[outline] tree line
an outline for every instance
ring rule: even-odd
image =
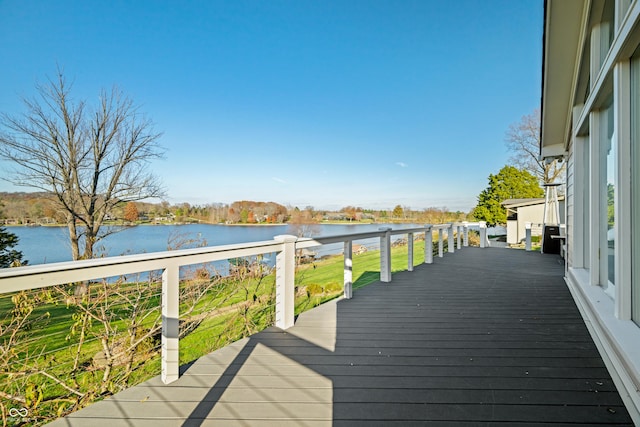
[[[294,221],[317,222],[327,221],[372,222],[401,222],[438,223],[468,220],[470,215],[461,211],[451,211],[444,207],[433,207],[418,209],[407,206],[397,205],[390,209],[375,210],[356,206],[346,206],[337,210],[318,209],[312,206],[301,207],[287,206],[274,202],[243,200],[230,203],[213,203],[192,205],[186,202],[171,204],[167,201],[155,202],[132,201],[117,203],[105,214],[105,221],[120,222],[127,224],[163,222],[187,223],[192,222],[218,224],[282,224]],[[54,195],[43,192],[0,192],[0,200],[2,207],[0,214],[0,221],[6,225],[56,225],[65,224],[66,218],[64,211],[58,208]]]

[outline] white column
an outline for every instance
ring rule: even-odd
[[[170,265],[163,271],[162,278],[161,313],[162,317],[161,354],[161,378],[164,384],[170,383],[178,379],[179,375],[179,265]]]
[[[589,172],[588,179],[590,179],[589,186],[589,206],[590,210],[589,214],[590,222],[588,225],[590,238],[589,261],[589,268],[590,284],[595,286],[600,284],[600,240],[601,242],[599,222],[600,214],[599,186],[600,188],[601,160],[599,138],[601,133],[599,116],[599,112],[589,112]]]
[[[433,243],[432,226],[427,224],[425,232],[425,249],[424,247],[425,255],[425,263],[429,264],[433,263]]]
[[[531,234],[531,222],[525,222],[525,250],[527,251],[531,251],[532,247]]]
[[[444,229],[440,228],[438,230],[438,257],[443,257],[444,250],[443,249],[443,230]]]
[[[449,223],[448,234],[448,252],[450,253],[454,253],[455,251],[455,246],[453,228],[453,223]]]
[[[382,227],[378,230],[385,232],[380,238],[380,282],[391,282],[391,252],[390,235],[391,228],[387,227]]]
[[[479,222],[480,226],[480,248],[484,248],[487,247],[487,232],[486,223],[485,221],[481,221]]]
[[[344,298],[348,299],[352,298],[352,273],[353,259],[352,242],[353,241],[349,240],[344,243]]]
[[[456,225],[457,239],[457,248],[459,251],[462,247],[461,238],[461,230],[462,228],[460,224]]]
[[[275,326],[283,329],[287,329],[294,325],[295,293],[295,244],[297,237],[290,235],[280,235],[273,238],[283,243],[283,250],[279,252],[276,257],[276,321]]]
[[[618,140],[612,142],[617,145],[617,164],[615,182],[615,201],[614,205],[615,227],[615,256],[614,260],[615,282],[615,297],[614,312],[616,317],[621,320],[631,320],[632,314],[632,231],[632,214],[631,196],[632,192],[631,161],[632,154],[631,149],[631,98],[630,61],[620,61],[615,65],[613,74],[614,94],[614,137]]]
[[[407,239],[408,249],[408,271],[413,271],[413,258],[414,248],[413,233],[408,233]]]

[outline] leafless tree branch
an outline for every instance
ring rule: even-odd
[[[116,87],[101,92],[99,104],[92,109],[83,101],[75,101],[71,96],[71,87],[59,69],[55,79],[50,79],[47,84],[36,86],[37,98],[23,100],[26,112],[19,116],[0,115],[0,156],[14,164],[15,170],[8,180],[16,185],[35,188],[52,193],[57,203],[57,208],[65,212],[70,235],[73,259],[93,258],[95,244],[114,230],[104,231],[102,227],[106,214],[118,203],[161,197],[164,193],[158,178],[148,171],[148,166],[151,161],[162,157],[163,152],[158,143],[161,134],[154,131],[152,121],[139,112],[138,107]],[[84,248],[79,247],[82,236],[85,240]]]

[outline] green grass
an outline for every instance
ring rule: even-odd
[[[339,283],[342,287],[343,279],[343,259],[342,255],[330,257],[324,260],[315,262],[315,270],[311,264],[300,266],[297,273],[298,277],[302,276],[301,283]],[[353,256],[353,288],[356,289],[379,280],[380,266],[380,253],[378,249]],[[402,271],[407,269],[408,246],[404,245],[392,248],[392,272]],[[420,240],[414,242],[414,266],[423,262],[424,258],[424,241]]]

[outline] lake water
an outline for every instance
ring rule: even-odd
[[[208,246],[271,240],[275,235],[296,234],[294,229],[288,225],[258,226],[234,226],[203,224],[192,224],[190,225],[173,225],[139,226],[128,228],[107,237],[100,242],[98,250],[108,256],[166,251],[171,236],[179,236],[189,239],[205,239]],[[67,227],[8,227],[7,230],[19,237],[19,243],[16,249],[23,252],[24,259],[28,260],[30,265],[66,261],[71,261],[71,254]],[[395,229],[415,227],[409,224],[320,224],[315,226],[313,236],[326,236],[375,231],[384,226],[389,226]],[[339,253],[343,244],[324,245],[318,254]],[[379,239],[371,239],[357,243],[375,247]]]

